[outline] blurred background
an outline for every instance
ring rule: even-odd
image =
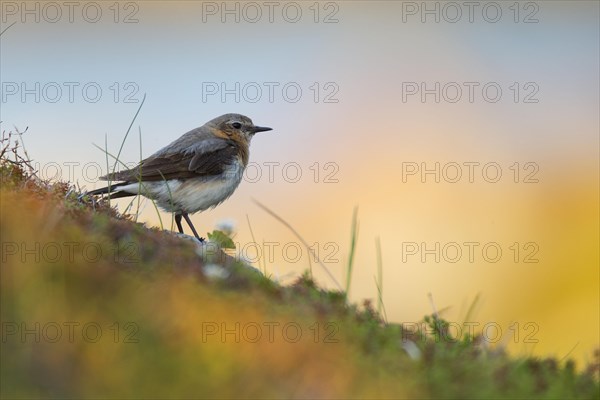
[[[250,116],[256,124],[275,128],[254,138],[246,177],[232,198],[216,209],[192,217],[202,234],[220,225],[233,225],[238,254],[286,284],[310,267],[308,251],[291,232],[251,201],[257,199],[292,224],[343,286],[350,248],[352,212],[358,206],[359,232],[350,291],[350,300],[376,299],[376,237],[382,242],[383,299],[390,322],[415,322],[432,311],[428,293],[448,320],[461,323],[478,295],[475,311],[469,318],[493,343],[506,345],[515,354],[568,356],[586,363],[599,343],[599,217],[598,213],[599,85],[599,4],[586,1],[520,2],[274,2],[74,2],[71,7],[58,2],[2,2],[1,40],[2,130],[27,129],[23,141],[43,178],[69,180],[89,190],[103,185],[96,178],[106,172],[106,157],[94,144],[116,155],[145,94],[146,98],[119,157],[131,166],[186,132],[219,115],[233,111]],[[143,201],[139,219],[151,227],[161,224],[152,204]],[[313,272],[322,286],[336,286],[312,259]],[[165,229],[172,227],[169,214],[160,214]],[[119,201],[120,210],[125,211],[128,201]]]

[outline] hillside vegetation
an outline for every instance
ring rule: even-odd
[[[370,304],[350,305],[343,292],[322,290],[307,274],[285,287],[221,253],[203,254],[194,243],[167,232],[149,228],[114,210],[103,200],[78,199],[80,193],[68,183],[49,183],[38,180],[21,160],[5,149],[0,166],[0,228],[2,251],[0,290],[2,329],[1,374],[1,398],[455,398],[598,398],[597,364],[577,371],[573,362],[532,358],[511,358],[500,349],[489,348],[480,337],[451,338],[446,329],[446,323],[435,314],[423,319],[427,330],[403,332],[400,325],[384,322]]]

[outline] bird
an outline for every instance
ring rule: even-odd
[[[179,233],[184,233],[181,221],[185,219],[196,239],[203,243],[204,239],[199,236],[188,215],[216,207],[232,195],[240,183],[249,160],[249,147],[251,140],[257,132],[271,131],[273,128],[256,126],[249,117],[240,114],[230,113],[212,119],[202,126],[188,132],[140,162],[136,167],[122,171],[110,173],[98,179],[109,181],[109,186],[87,192],[88,195],[109,195],[111,199],[140,195],[154,200],[162,210],[173,213]]]

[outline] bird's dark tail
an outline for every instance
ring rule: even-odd
[[[93,190],[84,194],[91,195],[95,195],[110,194],[110,198],[113,199],[125,197],[135,196],[134,193],[125,192],[118,189],[123,186],[128,185],[128,183],[120,183],[112,185],[111,186]]]

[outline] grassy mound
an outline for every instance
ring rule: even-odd
[[[384,323],[368,302],[360,306],[348,304],[343,292],[321,290],[307,275],[300,278],[291,286],[282,286],[227,257],[201,257],[195,244],[165,232],[143,226],[118,213],[104,202],[78,201],[79,193],[67,184],[40,182],[22,164],[3,157],[0,167],[0,227],[2,255],[0,283],[2,336],[0,396],[4,398],[281,398],[598,398],[597,365],[580,374],[571,361],[561,362],[554,359],[510,358],[500,349],[490,349],[480,337],[450,338],[446,322],[434,315],[425,318],[419,331],[403,330],[400,325]]]

